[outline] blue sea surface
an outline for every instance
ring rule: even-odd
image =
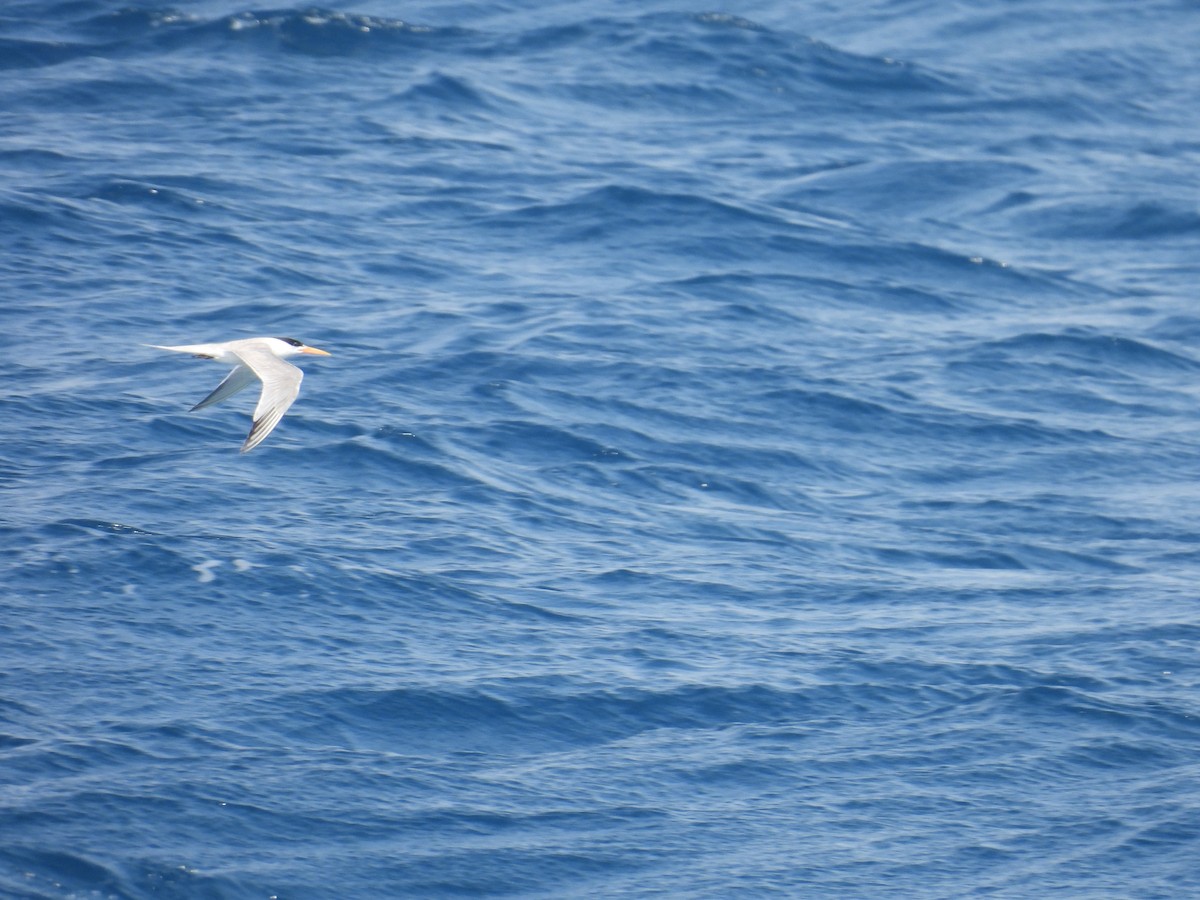
[[[7,0],[0,9],[0,679],[0,898],[821,897],[1181,898],[1200,895],[1200,10],[1193,0],[741,2],[715,9],[681,0],[496,0],[259,7],[236,0]],[[240,456],[255,392],[189,414],[226,370],[152,347],[266,335],[294,337],[334,354],[307,362],[301,398],[262,446]]]

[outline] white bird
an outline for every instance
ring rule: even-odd
[[[254,411],[252,426],[240,452],[248,452],[264,440],[276,426],[298,395],[303,373],[298,367],[286,362],[283,358],[303,354],[330,356],[329,352],[308,346],[293,338],[261,337],[214,343],[172,346],[150,345],[154,348],[191,354],[196,357],[234,365],[233,369],[211,393],[193,407],[192,412],[229,398],[258,380],[262,382],[262,391]]]

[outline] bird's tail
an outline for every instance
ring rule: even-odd
[[[212,344],[198,344],[196,345],[178,345],[174,346],[154,345],[142,345],[155,349],[161,349],[175,352],[186,353],[201,358],[212,359],[217,355]]]

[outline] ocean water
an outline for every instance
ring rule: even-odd
[[[1200,7],[1189,0],[747,2],[712,8],[682,0],[362,2],[337,8],[130,0],[7,0],[0,16],[0,555],[0,896],[7,898],[876,897],[1176,898],[1200,895],[1200,116]],[[334,354],[308,364],[300,400],[262,447],[240,456],[253,396],[189,414],[224,374],[214,365],[146,347],[260,335],[293,336]]]

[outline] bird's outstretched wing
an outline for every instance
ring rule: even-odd
[[[256,381],[258,377],[253,370],[244,365],[238,365],[226,377],[208,396],[192,407],[191,411],[199,410],[222,401],[244,389]]]
[[[248,452],[264,440],[276,426],[284,414],[297,398],[303,374],[299,368],[278,358],[268,350],[254,347],[240,347],[234,351],[246,368],[262,381],[262,392],[253,414],[252,427],[241,449],[242,453]]]

